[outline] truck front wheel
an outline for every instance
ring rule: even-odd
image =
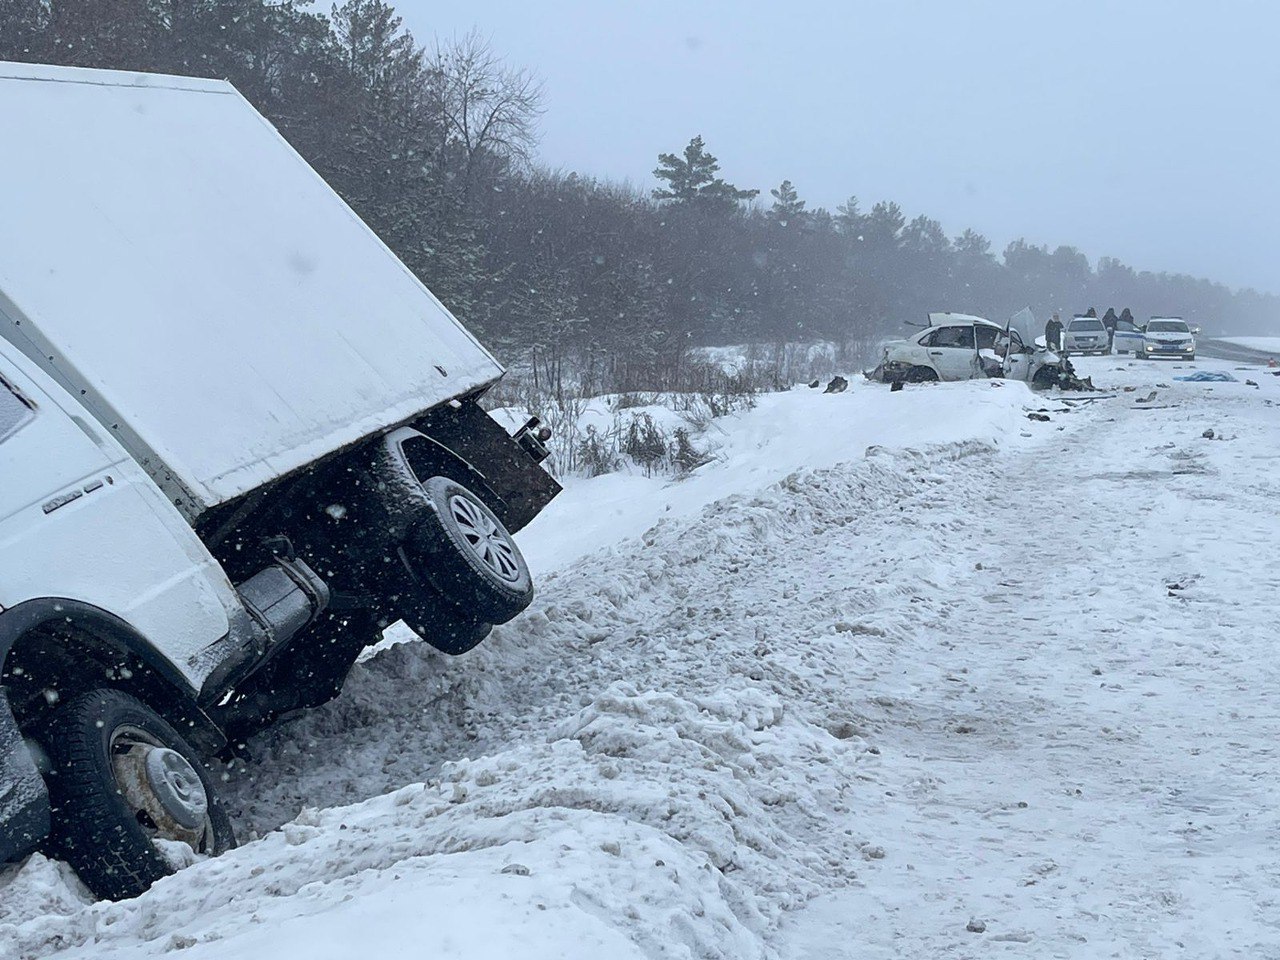
[[[205,855],[216,855],[236,845],[232,829],[197,753],[172,727],[141,702],[120,691],[103,688],[80,697],[54,715],[41,739],[51,765],[47,777],[53,821],[50,853],[68,862],[95,896],[115,901],[140,895],[156,881]]]

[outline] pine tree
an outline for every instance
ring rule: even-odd
[[[785,180],[776,188],[771,189],[770,194],[774,199],[774,203],[769,212],[770,217],[781,226],[798,225],[803,222],[806,217],[805,210],[806,202],[799,199],[798,194],[790,180]]]
[[[834,221],[838,232],[845,236],[857,238],[861,233],[865,218],[860,212],[858,197],[850,196],[846,201],[837,207]]]
[[[652,195],[656,200],[728,210],[737,209],[741,202],[751,200],[759,194],[758,190],[739,189],[717,176],[719,169],[719,161],[706,151],[702,136],[695,136],[686,147],[682,156],[666,153],[659,155],[659,164],[653,174],[668,185],[664,188],[653,189]]]

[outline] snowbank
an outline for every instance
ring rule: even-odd
[[[356,668],[341,699],[255,741],[255,763],[228,771],[227,798],[246,845],[168,879],[134,902],[92,904],[64,869],[37,856],[0,879],[0,956],[137,959],[180,949],[189,957],[394,955],[408,948],[429,956],[766,957],[784,913],[855,880],[879,846],[850,822],[876,751],[863,737],[847,686],[904,637],[908,627],[875,614],[883,597],[905,597],[916,587],[885,568],[851,584],[808,537],[878,565],[858,541],[867,527],[892,530],[895,544],[909,544],[914,519],[894,508],[929,496],[948,474],[997,455],[997,444],[1023,439],[1026,405],[1040,403],[1020,385],[982,382],[890,391],[858,383],[841,396],[802,391],[764,398],[759,407],[718,426],[720,459],[679,484],[633,477],[628,511],[594,492],[610,484],[576,483],[558,502],[560,524],[520,535],[548,570],[533,608],[467,657],[447,659],[420,643],[400,644]],[[934,540],[905,552],[912,563],[931,565],[939,545]],[[893,453],[885,444],[920,447]]]
[[[861,458],[870,446],[909,447],[979,438],[996,444],[1016,440],[1028,407],[1043,405],[1021,382],[987,381],[925,385],[895,393],[858,376],[843,394],[826,394],[805,388],[762,395],[754,409],[716,420],[696,442],[715,457],[714,461],[677,480],[617,473],[589,479],[566,478],[564,491],[518,538],[535,577],[572,563],[595,550],[641,534],[661,517],[687,517],[720,498],[762,488],[799,469],[827,467]]]

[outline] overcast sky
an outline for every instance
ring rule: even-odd
[[[763,191],[789,177],[810,205],[833,207],[855,193],[865,209],[880,199],[897,200],[909,217],[923,213],[941,220],[950,235],[971,226],[990,237],[997,252],[1018,235],[1036,243],[1076,245],[1091,257],[1114,255],[1140,269],[1171,270],[1280,293],[1280,2],[1147,0],[1109,3],[1011,0],[762,3],[701,0],[468,0],[392,0],[421,44],[478,27],[510,62],[534,68],[546,82],[540,153],[544,165],[651,187],[658,152],[676,152],[700,133],[731,182]]]

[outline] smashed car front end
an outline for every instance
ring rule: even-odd
[[[869,379],[879,382],[892,384],[905,381],[909,370],[913,365],[908,356],[911,345],[909,340],[892,340],[884,342],[881,346],[881,354],[878,364],[872,372],[867,375]]]

